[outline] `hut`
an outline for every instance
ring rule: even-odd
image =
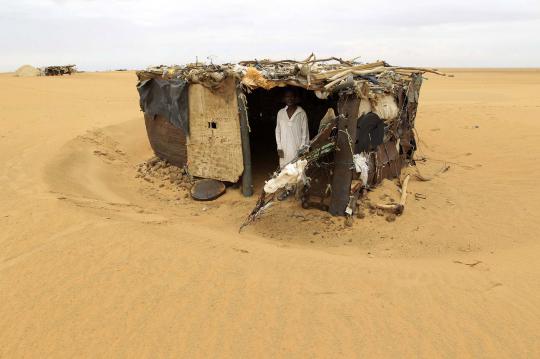
[[[59,76],[66,75],[64,74],[70,75],[76,72],[77,72],[76,67],[76,65],[71,64],[73,65],[55,66],[50,66],[44,67],[40,69],[44,77],[45,76]]]
[[[305,185],[302,191],[303,207],[316,206],[337,215],[347,214],[352,195],[361,189],[376,185],[384,179],[399,177],[402,168],[412,162],[416,144],[413,130],[423,72],[439,72],[431,69],[392,66],[383,61],[365,64],[336,58],[317,59],[312,55],[303,61],[285,60],[276,61],[266,60],[243,61],[233,64],[190,64],[182,66],[158,66],[137,72],[141,108],[143,112],[150,145],[157,156],[177,166],[187,167],[192,176],[239,184],[243,195],[252,196],[254,185],[264,185],[262,198],[274,192],[286,175],[286,169],[278,166],[274,131],[277,111],[282,107],[281,99],[283,88],[290,87],[296,89],[301,97],[301,105],[308,115],[311,144],[309,148],[298,156],[297,167]],[[278,186],[269,190],[268,182]],[[264,179],[270,174],[271,179],[264,184]]]

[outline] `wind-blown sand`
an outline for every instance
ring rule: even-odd
[[[212,203],[197,203],[185,198],[185,192],[135,178],[137,164],[151,157],[135,87],[136,78],[132,72],[74,74],[70,77],[15,78],[10,74],[0,75],[0,228],[0,357],[250,357],[489,357],[526,358],[540,357],[540,195],[538,190],[540,138],[540,72],[536,70],[453,70],[455,78],[430,77],[423,86],[416,124],[420,138],[419,156],[429,158],[418,166],[424,175],[434,174],[446,162],[451,168],[428,183],[411,180],[406,212],[391,224],[373,214],[345,228],[342,220],[315,210],[305,211],[292,201],[274,207],[260,220],[238,235],[238,227],[255,203],[255,198],[245,199],[233,190]]]

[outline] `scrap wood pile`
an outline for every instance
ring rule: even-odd
[[[70,75],[73,73],[77,72],[76,67],[76,65],[67,65],[63,66],[49,66],[41,68],[40,69],[43,76],[58,76],[67,74]]]
[[[332,152],[336,150],[336,127],[340,118],[335,118],[327,129],[313,140],[309,146],[313,149],[300,155],[279,172],[274,173],[271,179],[267,181],[260,195],[254,208],[241,225],[239,231],[262,216],[274,203],[279,193],[284,190],[287,185],[299,185],[304,193],[309,191],[312,179],[307,174],[310,168],[324,166],[325,162],[332,161]],[[366,179],[352,181],[350,201],[347,207],[347,214],[345,218],[345,226],[351,226],[354,216],[361,219],[365,217],[365,211],[385,217],[388,222],[394,221],[396,217],[403,214],[408,194],[408,187],[411,177],[421,182],[431,181],[435,177],[447,171],[451,167],[445,164],[431,176],[424,176],[416,166],[412,166],[398,177],[396,185],[399,193],[399,200],[394,200],[384,203],[374,201],[367,196],[372,188],[366,184]],[[368,176],[369,167],[364,167],[360,169],[356,169],[360,176]],[[419,193],[415,193],[415,199],[425,199],[426,197]],[[325,138],[330,134],[330,140],[322,143],[321,139]]]

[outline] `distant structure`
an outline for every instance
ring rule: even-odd
[[[15,71],[15,76],[20,77],[52,76],[69,75],[73,73],[77,72],[76,65],[54,66],[50,66],[38,68],[34,67],[30,65],[23,65]]]
[[[46,76],[51,76],[70,75],[73,73],[77,72],[76,67],[76,65],[67,65],[63,66],[50,66],[44,67],[40,69],[43,75]]]

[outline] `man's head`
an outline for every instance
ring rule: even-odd
[[[299,102],[299,97],[297,93],[297,92],[290,88],[287,88],[284,93],[283,102],[288,106],[294,106],[298,104]]]

